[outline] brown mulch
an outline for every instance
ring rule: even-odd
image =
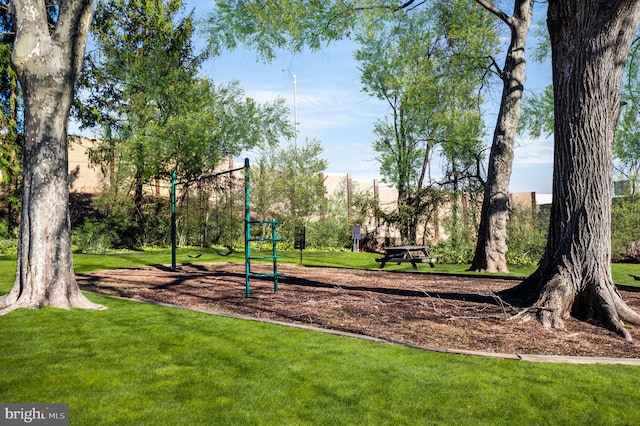
[[[606,329],[571,318],[565,322],[566,330],[549,330],[532,321],[523,323],[513,318],[519,311],[501,301],[495,293],[516,285],[517,281],[504,279],[460,277],[432,274],[420,274],[382,270],[357,270],[280,265],[278,270],[286,275],[279,280],[279,292],[274,294],[272,280],[251,279],[251,298],[245,298],[244,264],[213,263],[200,265],[184,265],[177,271],[161,266],[95,272],[77,276],[82,289],[102,294],[166,303],[204,310],[307,325],[359,334],[409,344],[445,349],[479,351],[493,353],[577,356],[621,358],[640,358],[640,328],[630,328],[633,342],[628,342]],[[620,291],[624,300],[636,311],[640,311],[640,290],[624,287]],[[253,272],[269,272],[268,266],[256,265]]]

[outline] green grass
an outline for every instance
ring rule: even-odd
[[[620,263],[618,264],[612,264],[612,273],[613,279],[615,283],[633,286],[640,286],[640,282],[631,277],[630,274],[640,276],[640,264],[624,264]]]
[[[63,311],[48,308],[37,311],[21,310],[1,318],[0,401],[7,403],[69,403],[71,425],[111,425],[324,424],[358,425],[411,424],[633,424],[640,416],[640,391],[637,386],[637,368],[628,366],[538,364],[441,354],[300,330],[94,296],[90,298],[109,307],[105,312]]]
[[[539,364],[434,353],[313,332],[89,295],[91,299],[110,308],[105,311],[20,310],[0,318],[0,403],[69,403],[72,425],[162,425],[273,424],[281,425],[490,424],[635,424],[640,416],[640,390],[637,385],[638,367],[615,365],[579,365]],[[99,269],[171,262],[167,252],[75,256],[77,272]],[[369,255],[304,252],[303,263],[339,266],[378,267]],[[9,290],[16,261],[13,256],[0,257],[0,293]],[[198,261],[242,260],[204,252]],[[640,273],[637,265],[623,265],[619,274]],[[435,268],[458,272],[464,268],[439,265]],[[180,252],[179,262],[193,260]],[[300,252],[293,252],[284,258],[295,257]]]

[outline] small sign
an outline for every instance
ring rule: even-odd
[[[302,250],[306,248],[306,227],[295,227],[295,232],[294,249],[297,249]]]
[[[352,228],[352,251],[355,252],[359,252],[360,249],[359,244],[360,246],[361,232],[361,225],[359,224],[355,224]]]
[[[354,224],[352,228],[352,239],[355,240],[360,240],[361,238],[361,225],[359,224]]]

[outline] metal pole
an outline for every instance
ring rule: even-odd
[[[272,245],[273,267],[274,289],[274,293],[278,293],[278,280],[277,257],[277,236],[276,227],[277,221],[274,219],[271,220],[272,234]]]
[[[286,69],[291,76],[293,81],[294,95],[293,101],[294,105],[294,147],[297,151],[298,141],[298,134],[297,127],[298,123],[297,100],[297,80],[296,75],[292,73],[289,69]]]
[[[249,159],[245,158],[244,162],[245,198],[245,218],[244,222],[245,230],[245,275],[246,297],[250,297],[250,258],[251,254],[250,249],[250,242],[251,234],[250,223],[251,219],[250,214],[250,168]]]
[[[294,95],[294,133],[295,131],[294,138],[294,147],[297,151],[298,143],[298,133],[297,129],[298,123],[297,100],[297,83],[296,76],[294,73],[292,79],[293,77]]]
[[[172,259],[172,268],[176,270],[176,247],[177,243],[176,228],[175,199],[175,192],[176,182],[177,176],[175,172],[172,172],[171,188],[170,190],[171,212],[171,235],[172,253],[171,251]]]

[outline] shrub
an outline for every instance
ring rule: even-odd
[[[540,215],[538,211],[534,211],[530,208],[513,211],[507,225],[508,231],[508,251],[506,255],[508,265],[518,265],[525,266],[537,264],[543,256],[546,242],[546,238],[548,227],[548,221],[544,215]]]
[[[464,264],[471,263],[474,254],[475,246],[475,235],[476,227],[474,222],[469,220],[468,211],[460,211],[455,209],[450,216],[443,220],[444,227],[448,235],[448,239],[433,246],[430,251],[430,254],[439,258],[439,262],[450,264]]]
[[[313,248],[345,248],[351,246],[351,226],[344,220],[329,218],[319,220],[309,223],[307,227],[307,239],[308,247]]]
[[[475,246],[471,231],[464,227],[457,228],[459,229],[450,228],[451,236],[447,241],[441,242],[432,247],[430,251],[430,254],[439,258],[439,262],[449,264],[466,264],[471,262],[474,254]]]
[[[438,262],[446,264],[467,264],[471,262],[475,248],[471,240],[456,240],[452,239],[447,241],[439,243],[432,247],[430,251],[430,254],[438,257]]]
[[[17,229],[10,226],[8,220],[0,220],[0,254],[15,254],[17,251],[18,240]]]
[[[640,195],[615,198],[612,208],[612,256],[614,260],[631,260],[640,261]]]
[[[113,246],[114,242],[117,241],[118,237],[117,233],[106,223],[89,221],[85,221],[83,225],[73,230],[73,243],[82,253],[93,254],[100,254],[104,253]]]

